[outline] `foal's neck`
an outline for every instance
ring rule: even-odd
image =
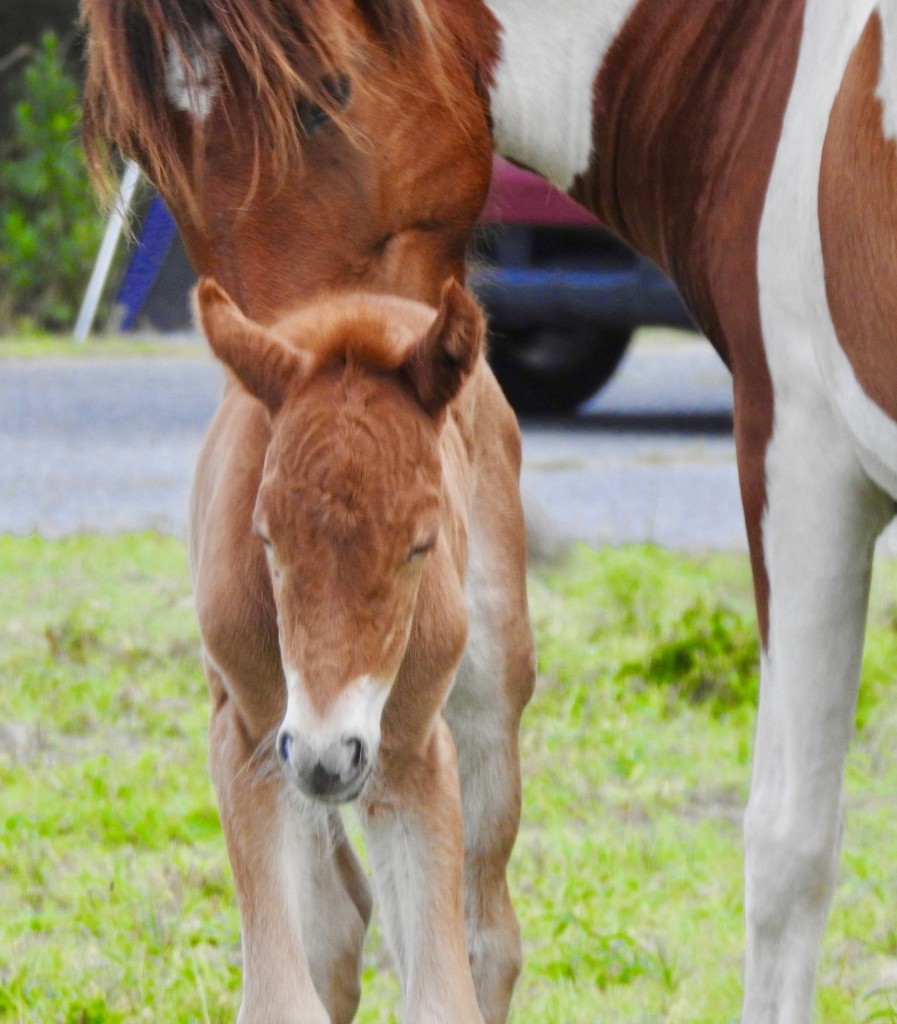
[[[594,82],[605,53],[639,0],[484,0],[501,24],[501,53],[490,98],[496,150],[532,168],[566,191],[572,186],[575,177],[588,169],[592,145]]]

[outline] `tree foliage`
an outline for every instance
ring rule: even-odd
[[[79,109],[79,87],[65,70],[56,35],[47,32],[22,75],[21,98],[14,106],[12,138],[0,164],[0,329],[25,326],[45,330],[66,330],[72,325],[102,230],[102,221],[91,190],[78,137]]]

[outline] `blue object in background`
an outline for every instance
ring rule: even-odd
[[[141,313],[157,280],[177,234],[177,229],[174,219],[162,199],[157,195],[153,199],[140,231],[137,246],[127,266],[116,300],[117,305],[125,311],[121,326],[122,330],[131,330],[136,327]]]

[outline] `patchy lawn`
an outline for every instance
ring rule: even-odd
[[[147,534],[56,542],[0,537],[0,1020],[65,1024],[233,1022],[240,997],[238,917],[206,763],[206,701],[182,543]],[[540,654],[540,685],[524,720],[525,816],[513,862],[512,884],[525,938],[526,964],[514,1001],[513,1024],[734,1021],[739,1013],[742,943],[740,818],[749,776],[757,654],[746,559],[735,556],[696,558],[648,548],[578,549],[565,565],[531,575],[531,601]],[[861,724],[848,768],[846,829],[842,876],[824,949],[818,1016],[827,1022],[897,1020],[897,930],[891,913],[897,894],[897,832],[892,815],[897,784],[897,708],[886,698],[897,669],[897,565],[885,563],[877,576],[859,717]],[[393,1021],[398,992],[375,927],[368,945],[361,1023]]]

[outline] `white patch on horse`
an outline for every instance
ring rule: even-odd
[[[885,135],[892,140],[897,140],[897,0],[879,0],[878,9],[882,27],[882,44],[880,77],[877,91],[877,95],[883,106],[883,130]]]
[[[191,114],[200,121],[204,121],[211,111],[218,87],[212,62],[191,43],[179,43],[169,37],[167,45],[166,91],[171,102],[177,109]],[[204,26],[200,32],[203,50],[216,57],[223,44],[220,32],[212,26]]]
[[[869,476],[891,494],[897,496],[897,425],[865,394],[837,337],[827,301],[818,212],[818,185],[823,145],[831,111],[850,56],[871,13],[874,0],[858,0],[848,5],[835,5],[819,0],[808,5],[798,68],[770,184],[760,232],[759,271],[761,317],[778,407],[782,390],[792,397],[796,386],[826,395],[853,439],[856,452]]]
[[[506,651],[497,625],[508,601],[494,568],[495,560],[476,518],[472,518],[469,529],[470,551],[465,589],[469,623],[467,645],[444,713],[456,744],[461,791],[465,856],[468,867],[475,865],[473,872],[464,874],[465,933],[471,967],[478,986],[489,992],[496,991],[496,977],[507,969],[509,941],[506,927],[493,922],[478,867],[495,858],[496,828],[514,812],[515,793],[508,774],[516,756],[509,744],[516,730],[502,687],[506,677]]]
[[[499,153],[525,163],[562,189],[569,189],[576,175],[587,169],[592,149],[594,82],[608,49],[639,0],[568,0],[546,4],[543,0],[485,0],[501,24],[501,56],[497,66],[491,100],[495,144]]]
[[[808,0],[797,67],[758,234],[758,281],[761,322],[774,399],[773,431],[766,454],[767,510],[764,522],[764,553],[770,584],[768,653],[762,664],[761,695],[751,795],[745,821],[747,946],[744,1021],[785,1021],[801,1024],[811,1021],[813,980],[835,872],[840,825],[840,778],[853,721],[873,540],[890,515],[890,503],[873,481],[897,494],[897,428],[862,391],[837,338],[827,302],[818,211],[818,186],[823,146],[831,111],[852,51],[872,10],[873,0],[834,4],[829,0]]]
[[[372,870],[376,903],[381,910],[383,930],[397,967],[402,989],[402,1021],[436,1024],[452,1024],[457,1021],[482,1024],[482,1018],[476,1010],[473,983],[457,972],[467,968],[467,958],[453,964],[457,949],[450,918],[454,917],[454,879],[446,889],[446,854],[441,827],[429,820],[440,812],[438,806],[410,809],[397,800],[379,804],[372,815],[360,808]]]
[[[465,589],[469,625],[467,643],[447,705],[445,714],[457,747],[463,804],[465,847],[488,848],[494,810],[503,808],[508,798],[508,782],[506,776],[508,733],[508,709],[498,692],[505,675],[505,654],[495,628],[496,610],[506,603],[503,589],[494,580],[488,553],[483,549],[476,522],[470,524],[470,552]]]
[[[421,910],[428,902],[425,873],[422,867],[424,844],[416,834],[414,823],[396,807],[388,812],[363,818],[372,868],[376,901],[382,910],[384,931],[402,981],[403,1001],[407,1008],[416,994],[412,989],[426,978],[426,965],[420,962],[428,944],[420,930]],[[423,1012],[419,1019],[428,1019]]]
[[[312,749],[323,750],[336,741],[346,737],[355,737],[365,742],[371,761],[376,755],[380,744],[382,712],[392,686],[366,675],[349,683],[323,712],[316,708],[308,698],[306,686],[295,668],[285,667],[287,686],[287,707],[282,727],[297,732]]]

